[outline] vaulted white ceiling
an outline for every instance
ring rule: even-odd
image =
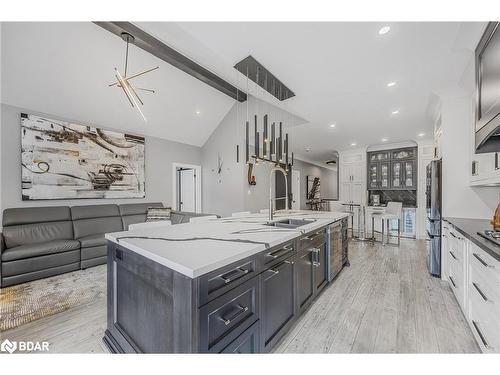
[[[309,147],[308,158],[321,161],[329,159],[333,151],[347,149],[354,143],[360,146],[380,143],[383,137],[390,143],[414,139],[421,131],[431,138],[432,128],[429,107],[435,97],[444,90],[457,87],[484,25],[475,23],[389,23],[391,31],[383,36],[378,33],[382,23],[164,23],[134,22],[139,26],[233,84],[246,89],[244,77],[233,68],[234,64],[251,54],[294,91],[297,96],[280,104],[285,109],[307,120],[308,124],[295,127],[292,131],[293,146],[297,154],[306,154],[305,149]],[[203,145],[233,104],[232,99],[162,61],[132,46],[130,56],[130,71],[159,65],[160,69],[136,81],[142,86],[157,89],[157,94],[143,94],[148,122],[143,122],[118,88],[110,88],[106,85],[114,80],[113,67],[123,67],[125,44],[120,38],[91,23],[3,23],[2,28],[2,102],[87,123],[151,135],[198,146]],[[250,93],[276,104],[275,100],[250,84]],[[388,88],[386,83],[396,81],[396,86]]]
[[[297,152],[301,154],[309,147],[308,157],[318,160],[329,160],[333,150],[345,150],[355,143],[360,146],[380,143],[383,137],[392,143],[419,138],[418,133],[425,133],[425,137],[432,138],[432,120],[430,114],[433,98],[445,90],[457,88],[463,71],[470,60],[484,23],[367,23],[360,22],[336,23],[144,23],[140,25],[226,79],[245,89],[245,80],[233,68],[234,64],[251,54],[297,94],[282,104],[285,108],[309,121],[309,125],[303,125],[294,130],[292,139]],[[383,25],[390,25],[391,31],[383,36],[377,32]],[[258,96],[261,91],[250,86],[252,92]],[[386,83],[395,81],[396,85],[389,88]],[[392,115],[397,109],[398,115]]]
[[[70,120],[154,136],[197,146],[202,146],[234,103],[234,100],[157,58],[133,46],[130,50],[129,73],[156,66],[161,68],[134,81],[138,86],[157,90],[156,94],[144,93],[140,95],[145,103],[143,110],[148,120],[146,124],[130,105],[123,92],[117,87],[111,88],[107,85],[115,80],[114,71],[115,66],[123,73],[125,46],[123,40],[98,26],[90,23],[2,23],[2,102]]]

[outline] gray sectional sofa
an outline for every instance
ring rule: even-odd
[[[103,205],[14,208],[3,210],[3,233],[0,233],[0,288],[98,265],[106,263],[107,246],[104,233],[126,230],[130,224],[145,222],[148,208],[153,207],[163,207],[162,202],[115,205],[111,204]],[[171,216],[172,224],[187,223],[191,217],[207,215],[196,213],[172,211]]]

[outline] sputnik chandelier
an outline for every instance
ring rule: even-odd
[[[155,93],[155,90],[133,86],[130,82],[131,80],[158,69],[158,66],[150,69],[145,70],[135,74],[128,76],[128,66],[129,44],[134,43],[135,39],[131,34],[125,32],[121,34],[122,39],[126,42],[126,51],[124,69],[124,74],[122,75],[116,67],[115,72],[116,82],[109,84],[109,87],[118,87],[122,89],[132,107],[137,109],[144,121],[148,122],[141,108],[145,104],[136,91],[142,91],[151,93]]]

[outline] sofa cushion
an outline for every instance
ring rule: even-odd
[[[124,231],[129,229],[129,225],[138,223],[145,222],[148,209],[152,207],[163,207],[163,204],[160,202],[150,202],[152,203],[147,203],[125,204],[119,205],[119,209],[121,217]]]
[[[119,214],[119,210],[117,205],[93,205],[89,206],[75,206],[71,207],[71,211],[73,222],[74,235],[76,239],[79,239],[87,236],[104,233],[122,231],[123,227],[122,220]]]
[[[16,225],[51,222],[70,221],[71,217],[70,208],[66,206],[56,206],[52,207],[37,207],[15,208],[8,208],[3,211],[3,218],[2,225],[5,227]]]
[[[58,240],[73,240],[73,226],[71,221],[60,221],[56,222],[37,223],[29,224],[7,226],[3,228],[3,233],[6,249],[23,245],[34,244]]]
[[[92,247],[97,246],[101,246],[106,245],[106,240],[104,236],[104,233],[98,233],[100,234],[95,234],[82,237],[77,240],[80,242],[82,248]]]
[[[119,209],[117,205],[111,204],[105,205],[97,205],[75,206],[71,207],[71,216],[73,220],[88,219],[102,217],[119,217],[120,215]]]
[[[149,207],[150,208],[163,207],[163,204],[160,202],[152,202],[148,203],[142,203],[126,204],[122,204],[117,207],[119,207],[120,215],[123,216],[143,214],[145,215],[147,212]]]
[[[72,250],[54,254],[50,254],[43,256],[21,259],[10,261],[3,261],[1,265],[2,269],[2,277],[12,276],[21,274],[28,273],[71,264],[75,264],[78,268],[80,265],[80,249]]]
[[[33,244],[22,245],[4,250],[1,256],[2,261],[6,262],[16,260],[36,257],[79,249],[81,244],[75,240],[56,240],[54,241],[44,242]]]

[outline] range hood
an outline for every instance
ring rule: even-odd
[[[475,53],[476,89],[476,112],[475,135],[475,145],[476,153],[500,152],[500,31],[499,22],[489,22],[476,48]]]

